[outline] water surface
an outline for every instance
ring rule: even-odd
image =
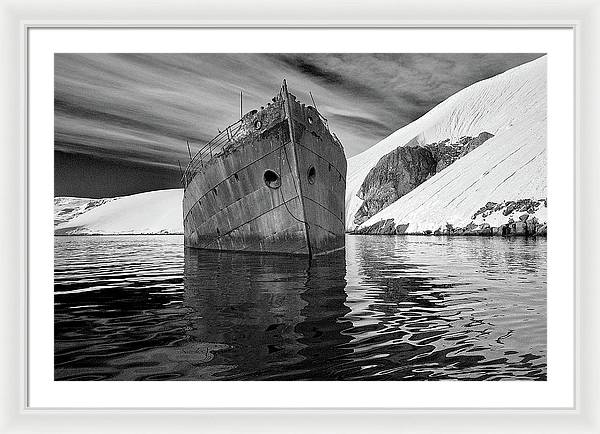
[[[524,238],[392,236],[346,236],[346,253],[314,261],[282,256],[207,252],[183,248],[182,236],[94,236],[88,237],[55,237],[55,379],[60,380],[486,380],[515,379],[546,380],[546,239]]]

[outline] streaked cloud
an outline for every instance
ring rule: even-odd
[[[55,59],[55,150],[128,163],[173,168],[177,167],[177,160],[187,161],[186,139],[190,139],[196,148],[211,138],[221,129],[239,118],[239,94],[243,92],[244,111],[263,106],[277,93],[283,78],[287,78],[291,91],[303,102],[310,103],[309,90],[313,93],[318,108],[329,120],[332,129],[344,144],[348,157],[359,153],[399,128],[421,116],[437,104],[464,87],[536,58],[538,54],[56,54]]]

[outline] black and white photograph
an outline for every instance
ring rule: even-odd
[[[58,53],[54,54],[54,381],[204,381],[209,380],[360,381],[547,381],[547,54],[541,53]]]

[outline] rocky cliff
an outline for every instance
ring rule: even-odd
[[[363,199],[363,204],[356,214],[354,221],[358,226],[369,218],[415,188],[435,173],[437,163],[429,149],[418,146],[416,147],[400,147],[381,158],[377,164],[371,170],[365,179],[358,193],[359,198]]]
[[[421,146],[402,146],[383,156],[367,175],[356,195],[364,202],[355,214],[354,223],[360,225],[371,217],[403,196],[425,181],[477,147],[494,135],[485,131],[474,137],[464,136],[454,143],[449,139]]]

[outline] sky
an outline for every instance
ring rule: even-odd
[[[228,125],[240,118],[240,91],[243,95],[243,113],[265,106],[278,91],[285,77],[290,91],[306,104],[311,104],[310,91],[319,110],[329,121],[330,128],[341,140],[348,158],[360,153],[403,126],[413,121],[456,92],[478,81],[491,77],[542,55],[494,53],[472,54],[347,54],[65,54],[55,54],[55,153],[55,196],[110,197],[160,189],[180,187],[178,161],[184,168],[189,160],[186,140],[190,141],[192,153]]]

